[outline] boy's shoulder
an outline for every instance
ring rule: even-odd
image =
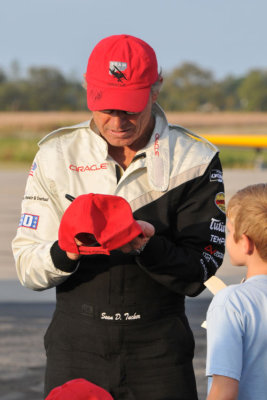
[[[217,307],[221,307],[225,308],[229,305],[231,304],[235,304],[237,299],[239,298],[243,290],[244,284],[245,283],[241,283],[237,284],[233,284],[226,287],[216,293],[211,302],[209,308],[209,312],[213,310],[213,309]]]
[[[244,310],[246,303],[253,301],[256,295],[258,297],[262,295],[267,298],[267,275],[258,275],[238,284],[230,285],[219,291],[213,298],[209,308],[211,310],[215,307],[222,307],[233,306]]]

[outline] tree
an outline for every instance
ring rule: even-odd
[[[223,95],[224,100],[223,105],[220,109],[225,110],[240,110],[242,107],[238,92],[239,88],[241,85],[244,79],[243,77],[239,77],[237,78],[233,76],[229,75],[221,82],[221,88]]]
[[[63,94],[66,84],[65,78],[57,69],[53,68],[43,67],[39,68],[33,67],[28,70],[28,80],[30,96],[30,109],[35,110],[41,109],[46,111],[47,110],[51,110],[58,109],[59,105],[64,101]]]
[[[239,95],[242,106],[246,111],[267,111],[267,70],[252,70],[244,79],[238,90]]]
[[[210,71],[202,69],[195,64],[187,63],[183,63],[180,67],[175,69],[164,78],[163,88],[160,94],[159,101],[166,110],[182,110],[193,111],[197,110],[202,106],[211,101],[211,90],[214,84],[213,74]]]
[[[5,81],[6,83],[7,78],[5,73],[3,69],[1,67],[0,70],[0,84],[4,83]]]

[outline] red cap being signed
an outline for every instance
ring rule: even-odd
[[[46,398],[46,400],[113,400],[113,398],[107,391],[100,387],[84,379],[76,379],[68,381],[64,384],[53,389]]]
[[[59,229],[58,240],[59,247],[63,250],[71,253],[82,254],[105,254],[109,255],[111,250],[117,249],[142,234],[141,226],[134,220],[130,204],[123,198],[118,196],[110,195],[92,194],[80,195],[74,200],[66,210],[62,217]],[[82,234],[87,238],[86,245],[81,246],[77,246],[74,238]]]

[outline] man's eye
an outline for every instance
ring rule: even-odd
[[[139,113],[126,111],[124,112],[128,115],[136,115]]]
[[[100,111],[106,114],[121,113],[123,113],[127,115],[135,115],[139,114],[135,112],[131,112],[122,110],[116,110],[109,109],[105,110],[102,110]]]

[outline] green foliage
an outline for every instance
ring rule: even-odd
[[[4,80],[1,83],[1,69],[0,72],[0,111],[36,111],[40,110],[45,111],[56,110],[60,111],[81,110],[86,110],[86,93],[81,83],[66,79],[61,72],[54,68],[42,67],[35,67],[28,70],[27,78],[22,79]]]
[[[251,148],[247,149],[243,149],[224,147],[220,147],[220,157],[223,168],[246,168],[265,167],[266,169],[267,163],[267,151],[265,150],[260,153],[255,149]]]
[[[238,91],[241,101],[244,110],[248,111],[252,111],[256,110],[261,111],[267,111],[267,71],[253,70],[247,75],[240,86],[239,85]]]
[[[246,76],[238,77],[228,76],[219,82],[215,79],[212,72],[192,63],[184,63],[164,75],[163,86],[159,96],[159,102],[166,111],[267,111],[267,70],[252,70]],[[82,86],[82,78],[80,82],[71,78],[66,78],[58,69],[49,67],[33,67],[29,69],[26,77],[20,78],[20,68],[18,63],[13,63],[9,76],[0,66],[0,111],[54,111],[87,110],[85,90]]]
[[[31,163],[38,149],[37,142],[35,139],[30,139],[16,138],[0,138],[0,162],[2,165],[7,163],[8,164],[13,163],[11,164]]]
[[[242,83],[244,78],[236,78],[229,76],[221,81],[216,81],[213,76],[212,72],[201,68],[194,64],[186,63],[172,71],[164,77],[164,82],[162,90],[159,96],[159,102],[165,110],[172,111],[226,111],[224,110],[238,111],[242,110],[242,103],[238,93],[239,88]]]
[[[197,65],[186,63],[179,68],[174,69],[171,73],[166,75],[161,93],[160,92],[159,102],[163,107],[169,111],[194,111],[206,103],[211,91],[213,83],[213,78],[211,72],[202,70]]]

